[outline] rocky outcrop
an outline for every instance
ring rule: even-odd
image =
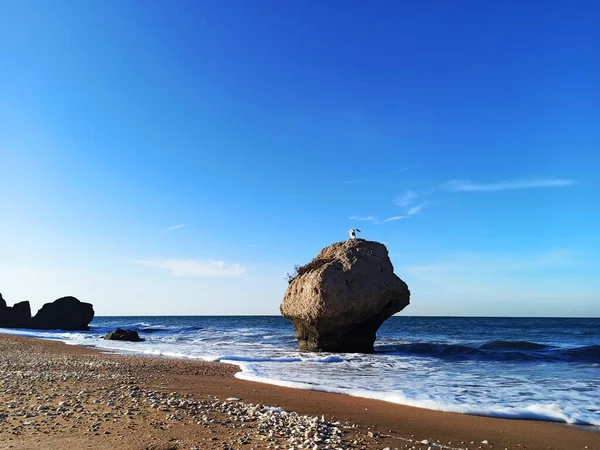
[[[117,328],[117,329],[109,333],[103,337],[103,339],[110,340],[115,340],[135,342],[139,342],[145,339],[140,338],[137,331]]]
[[[395,274],[385,246],[378,242],[359,239],[352,239],[337,243],[325,248],[307,265],[297,269],[297,274],[291,279],[280,308],[281,314],[292,322],[301,351],[353,352],[372,353],[377,330],[386,319],[405,308],[409,304],[410,292],[407,285]]]
[[[25,328],[29,327],[31,319],[31,314],[30,305],[28,301],[19,302],[12,307],[7,306],[6,302],[0,293],[0,327]]]
[[[39,329],[83,330],[89,330],[89,323],[93,320],[94,312],[92,304],[79,301],[76,297],[68,296],[55,300],[54,302],[45,304],[31,320],[32,328]]]
[[[0,327],[15,328],[51,329],[72,330],[89,330],[89,323],[93,320],[94,314],[93,305],[81,302],[74,297],[63,297],[51,303],[45,304],[32,319],[31,314],[31,309],[28,301],[17,303],[13,307],[8,307],[5,301],[0,293]]]
[[[18,328],[23,327],[27,327],[30,325],[31,315],[31,310],[30,306],[29,301],[24,301],[14,304],[12,308],[6,308],[12,310],[9,316],[9,320],[14,326]]]

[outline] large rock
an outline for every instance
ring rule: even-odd
[[[82,330],[89,330],[89,323],[93,320],[94,314],[93,306],[91,304],[82,302],[75,297],[67,296],[50,303],[45,304],[31,320],[31,328],[40,329]]]
[[[135,342],[139,342],[145,339],[140,338],[136,330],[127,330],[118,328],[104,336],[103,339],[110,340],[115,340]]]
[[[14,304],[12,308],[8,308],[6,309],[11,310],[10,319],[11,326],[17,328],[22,328],[29,327],[31,323],[31,310],[29,301],[24,301]]]
[[[9,317],[9,308],[1,293],[0,294],[0,327],[8,327]]]
[[[382,243],[360,239],[352,239],[325,247],[307,266],[298,268],[297,274],[290,282],[280,308],[281,314],[292,322],[301,351],[357,352],[372,353],[377,330],[386,319],[405,308],[409,304],[410,292],[407,285],[393,273],[393,266],[389,258],[387,249]]]
[[[25,328],[30,326],[31,322],[31,312],[30,305],[28,301],[19,302],[12,307],[8,307],[5,301],[0,293],[0,327],[19,328]]]
[[[72,330],[89,330],[89,323],[93,320],[94,312],[92,305],[88,303],[84,303],[73,297],[64,297],[59,299],[54,302],[45,304],[38,312],[35,317],[31,318],[31,309],[28,301],[23,301],[15,304],[11,307],[8,307],[6,302],[0,293],[0,327],[17,328],[53,329]]]

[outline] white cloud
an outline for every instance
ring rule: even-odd
[[[172,226],[167,228],[168,229],[163,230],[162,233],[170,232],[171,231],[185,227],[185,224],[181,224],[181,225]]]
[[[404,194],[399,196],[394,200],[397,205],[403,207],[407,206],[417,198],[419,196],[413,191],[410,190],[405,193]]]
[[[451,180],[444,185],[447,189],[465,192],[492,192],[510,190],[537,188],[545,188],[570,186],[576,184],[576,180],[564,179],[530,179],[526,180],[516,180],[502,181],[494,183],[478,183],[467,180]]]
[[[222,261],[208,260],[210,261],[187,259],[156,259],[154,260],[140,260],[136,261],[137,264],[169,270],[173,275],[180,276],[203,277],[234,277],[239,276],[247,272],[247,268],[238,263],[232,264],[226,263]]]
[[[417,213],[423,209],[423,208],[427,203],[428,202],[424,202],[420,204],[420,205],[412,207],[407,211],[407,215],[413,215]]]
[[[382,223],[389,222],[404,219],[408,218],[406,217],[408,216],[392,216],[394,217],[390,217],[382,221],[384,222]]]
[[[375,221],[376,219],[376,217],[370,216],[350,216],[349,218],[350,220],[369,221]]]

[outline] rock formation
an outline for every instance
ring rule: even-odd
[[[31,318],[31,313],[30,306],[28,301],[19,302],[12,307],[7,306],[6,302],[0,293],[0,327],[4,327],[25,328],[29,326]]]
[[[32,319],[32,328],[39,329],[83,330],[89,330],[89,323],[93,320],[94,314],[93,306],[88,303],[83,303],[74,297],[68,296],[55,300],[54,302],[45,304]]]
[[[281,314],[292,322],[301,351],[355,352],[372,353],[377,330],[386,319],[405,308],[409,304],[410,292],[407,285],[393,273],[393,266],[389,258],[387,249],[382,243],[361,239],[352,239],[347,241],[339,242],[325,248],[307,265],[299,268],[295,277],[291,279],[280,308]]]
[[[29,301],[24,301],[16,304],[12,307],[8,307],[5,301],[0,293],[0,327],[15,328],[51,329],[72,330],[89,330],[89,323],[93,320],[94,314],[93,305],[81,302],[74,297],[64,297],[52,302],[44,305],[32,319]]]
[[[109,333],[103,337],[103,339],[110,340],[115,340],[135,342],[139,342],[145,339],[140,338],[137,331],[117,328],[117,329]]]
[[[24,301],[14,304],[12,308],[7,308],[8,310],[12,310],[9,316],[9,321],[14,324],[15,327],[28,327],[30,323],[31,317],[31,310],[30,305],[28,301]]]

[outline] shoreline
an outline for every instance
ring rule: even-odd
[[[239,369],[235,377],[241,380],[285,388],[326,393],[332,393],[364,399],[382,401],[387,403],[432,411],[501,419],[548,422],[567,425],[600,432],[600,425],[581,421],[568,421],[556,414],[546,414],[525,410],[505,411],[490,409],[484,412],[479,412],[479,408],[467,408],[466,412],[464,408],[449,406],[451,407],[425,405],[421,402],[399,401],[387,398],[385,392],[346,389],[342,388],[336,389],[324,386],[253,375],[252,371],[246,371],[246,364],[254,362],[252,358],[248,359],[237,357],[216,357],[210,358],[190,356],[179,353],[160,353],[150,352],[135,348],[106,347],[96,344],[89,344],[58,338],[34,336],[27,334],[22,336],[61,342],[70,345],[74,345],[105,352],[133,357],[150,358],[161,358],[186,361],[213,362],[232,365]]]
[[[150,392],[168,392],[199,401],[234,398],[245,404],[261,404],[312,417],[324,417],[328,423],[339,421],[349,427],[343,429],[344,442],[336,448],[441,448],[464,449],[484,448],[569,449],[600,448],[600,436],[597,431],[567,424],[532,420],[504,419],[436,411],[347,395],[297,389],[243,380],[235,377],[239,369],[234,364],[150,357],[141,355],[129,356],[88,347],[67,344],[63,342],[3,334],[0,338],[0,349],[3,386],[10,385],[10,375],[27,372],[36,379],[35,393],[47,389],[57,392],[70,389],[71,377],[89,387],[97,385],[89,376],[100,376],[100,386],[116,391],[110,377],[130,377],[138,389]],[[0,448],[52,448],[53,439],[64,439],[63,433],[44,431],[11,435],[16,427],[7,427],[8,419],[27,423],[25,416],[11,416],[12,389],[5,390],[0,393],[0,432],[0,441],[9,444]],[[190,444],[173,444],[170,449],[191,448],[209,432],[212,438],[218,436],[219,442],[210,441],[197,448],[226,448],[221,444],[231,439],[233,430],[224,426],[216,429],[201,427],[197,424],[180,432]],[[174,420],[166,420],[166,428],[153,428],[153,413],[160,413],[161,421],[165,422],[164,411],[146,407],[135,411],[140,417],[138,428],[152,428],[151,441],[169,438],[175,428],[169,424]],[[95,438],[94,448],[115,448],[114,431],[107,430],[109,434],[90,434]],[[39,379],[42,375],[31,370],[43,366],[45,373],[55,373],[67,378],[61,390],[56,381],[48,382]],[[142,445],[117,426],[125,443],[132,438],[128,448],[161,449],[150,442]],[[270,448],[260,440],[263,436],[255,430],[257,442],[250,446],[240,444],[230,448]],[[89,439],[89,434],[75,428],[69,428],[73,439]],[[106,373],[101,367],[114,367]]]

